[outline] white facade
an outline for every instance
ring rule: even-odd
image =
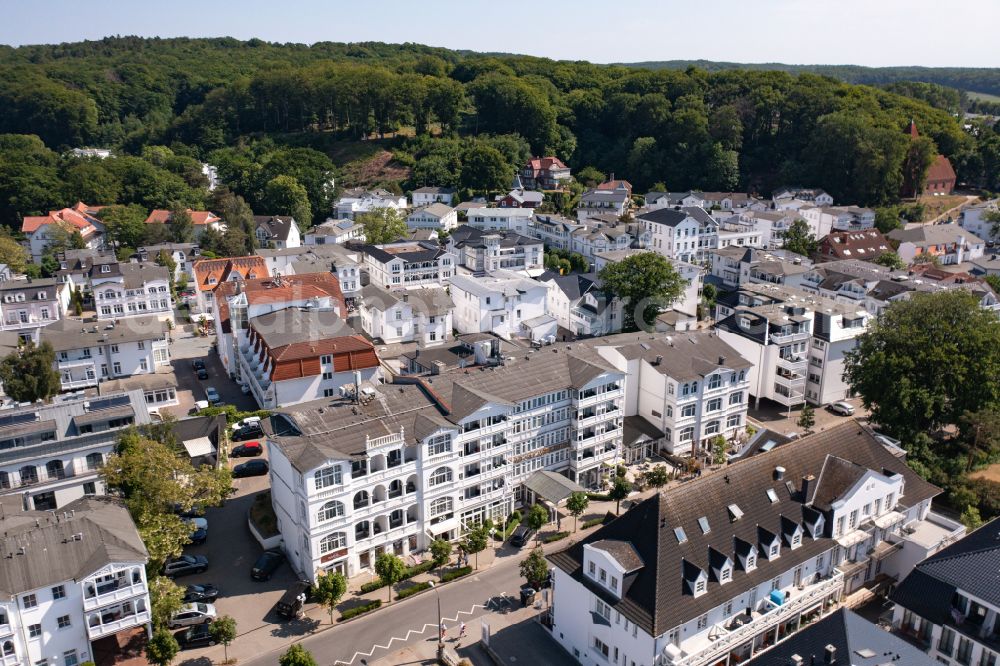
[[[470,208],[467,212],[467,223],[471,226],[487,231],[511,231],[523,235],[528,235],[529,227],[533,218],[533,209],[527,208]]]
[[[168,272],[166,268],[147,263],[133,264],[103,264],[95,265],[91,273],[90,283],[99,320],[116,319],[154,314],[163,318],[173,317],[173,299],[170,292]]]
[[[329,219],[323,223],[310,228],[304,235],[304,242],[305,246],[316,245],[322,245],[343,244],[353,240],[364,242],[365,238],[364,226],[356,223],[351,220],[337,220]]]
[[[406,210],[407,200],[405,196],[395,195],[385,190],[380,189],[371,191],[361,190],[352,190],[345,192],[335,205],[335,212],[338,218],[354,220],[356,216],[365,213],[381,208],[389,208],[401,212]]]
[[[638,218],[649,234],[649,248],[667,258],[688,263],[699,263],[707,261],[711,251],[718,247],[719,237],[719,223],[701,208],[688,207],[679,209],[662,209],[644,214]]]
[[[411,193],[412,207],[417,208],[429,205],[435,203],[441,203],[447,206],[453,206],[455,192],[452,188],[434,187],[423,187],[415,190]]]
[[[66,321],[66,326],[59,324],[42,331],[41,340],[51,342],[56,353],[56,370],[60,373],[62,390],[74,390],[97,386],[98,382],[144,374],[154,374],[159,369],[170,365],[170,356],[165,328],[155,320],[156,327],[144,325],[141,330],[129,331],[129,321],[118,324],[123,333],[93,324],[88,326],[81,323]]]
[[[503,338],[510,339],[524,336],[523,323],[547,314],[547,285],[522,277],[499,272],[495,275],[481,278],[458,276],[452,279],[450,287],[452,298],[455,304],[454,324],[458,333],[493,333]]]
[[[418,229],[451,230],[458,226],[458,220],[457,211],[444,204],[432,204],[422,208],[416,209],[406,217],[407,228]]]
[[[622,331],[623,311],[621,301],[616,297],[609,298],[589,277],[572,275],[550,279],[546,283],[548,287],[547,300],[547,312],[556,318],[558,325],[582,337],[612,334]],[[572,281],[567,286],[564,281]],[[580,285],[573,285],[577,280]]]
[[[813,206],[805,206],[799,209],[799,215],[808,224],[810,232],[814,238],[821,239],[833,231],[853,231],[873,228],[875,220],[875,212],[871,209],[849,206],[837,207],[817,205]]]
[[[1000,239],[1000,234],[993,233],[997,224],[986,219],[989,214],[996,214],[998,210],[996,200],[981,205],[968,208],[962,211],[959,221],[960,226],[973,235],[986,241],[995,242]]]
[[[17,332],[22,339],[27,339],[38,342],[39,329],[63,318],[68,307],[72,285],[68,283],[61,283],[53,278],[41,280],[13,280],[0,283],[0,330]]]
[[[444,286],[454,275],[458,264],[457,257],[452,253],[441,249],[434,242],[405,242],[379,246],[367,246],[364,257],[365,266],[368,271],[371,283],[391,289],[425,286]]]
[[[452,339],[453,321],[452,316],[453,306],[444,290],[417,289],[391,293],[370,285],[362,290],[363,296],[359,310],[362,328],[366,334],[375,339],[381,339],[385,344],[411,342],[417,342],[424,346],[439,344]],[[430,291],[438,292],[431,296]]]

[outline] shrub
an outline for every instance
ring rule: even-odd
[[[424,590],[428,589],[432,586],[429,581],[415,584],[399,591],[397,595],[397,599],[401,600],[413,595]]]
[[[426,561],[414,566],[406,568],[406,572],[401,580],[407,580],[419,574],[427,572],[434,568],[432,561]],[[384,587],[384,584],[378,579],[364,584],[360,588],[360,593],[364,594],[376,591]]]
[[[379,608],[381,605],[381,600],[376,599],[362,605],[350,608],[342,612],[339,621],[344,621]]]
[[[550,543],[564,539],[569,536],[569,532],[562,531],[547,536],[541,540],[545,543]]]
[[[583,528],[586,529],[600,525],[603,523],[603,518],[596,518],[583,522]]]
[[[587,493],[587,497],[592,501],[611,501],[610,495],[603,493]]]
[[[472,566],[467,566],[449,571],[443,574],[441,578],[443,582],[448,582],[467,575],[472,572]]]

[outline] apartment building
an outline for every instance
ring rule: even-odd
[[[547,271],[537,279],[548,286],[546,311],[555,317],[559,325],[580,337],[607,335],[621,331],[623,319],[623,307],[620,300],[604,290],[601,282],[596,274],[571,274],[563,276]]]
[[[257,247],[278,249],[293,248],[301,246],[302,240],[300,231],[297,222],[290,216],[268,215],[270,216],[254,216],[254,234],[257,240]]]
[[[577,220],[583,222],[600,215],[611,215],[618,217],[625,215],[631,208],[631,199],[629,190],[623,184],[612,190],[602,189],[592,189],[585,192],[581,195],[576,211]]]
[[[455,188],[431,186],[426,186],[414,190],[411,194],[412,206],[416,208],[429,205],[435,203],[441,203],[447,206],[451,206],[453,204],[456,192]]]
[[[0,330],[15,332],[24,340],[29,340],[37,343],[40,329],[63,318],[69,305],[70,293],[69,285],[54,278],[34,280],[29,278],[24,280],[12,280],[0,282]]]
[[[142,391],[131,391],[97,397],[88,397],[78,393],[58,396],[49,404],[39,404],[0,411],[0,495],[18,495],[29,506],[37,510],[61,509],[65,505],[86,495],[104,494],[104,488],[99,476],[99,469],[116,445],[119,437],[126,428],[151,423]]]
[[[1000,521],[993,520],[921,562],[902,580],[889,597],[895,604],[892,616],[893,631],[922,647],[938,663],[974,666],[994,666],[1000,659],[1000,598],[995,585],[996,562],[1000,554]]]
[[[428,287],[391,292],[371,284],[362,288],[362,297],[359,309],[362,328],[366,334],[385,343],[417,342],[422,345],[436,345],[452,339],[454,305],[450,296],[444,289]]]
[[[814,238],[820,239],[835,231],[860,231],[873,228],[875,220],[875,210],[853,206],[831,206],[807,205],[798,209],[799,217],[807,223],[810,232]]]
[[[411,229],[428,229],[449,231],[458,226],[457,211],[444,203],[432,203],[410,213],[406,218],[407,227]]]
[[[814,264],[810,259],[786,250],[764,250],[734,246],[716,249],[709,253],[711,274],[722,281],[725,286],[732,288],[747,284],[768,284],[792,286],[800,286]]]
[[[151,630],[151,609],[145,573],[148,553],[127,510],[120,502],[107,498],[87,497],[68,503],[60,513],[24,509],[16,498],[4,498],[0,524],[4,565],[0,570],[0,587],[5,591],[0,606],[0,648],[3,664],[69,666],[96,660],[96,652],[117,652],[119,638],[125,639],[137,629]]]
[[[637,415],[661,431],[660,446],[675,456],[704,458],[711,455],[714,440],[720,436],[732,441],[746,430],[751,364],[711,330],[660,336],[637,336],[626,334],[597,342],[597,351],[610,363],[627,374],[625,408],[626,416]]]
[[[488,519],[501,524],[516,505],[525,500],[524,483],[537,471],[558,472],[586,487],[598,483],[603,463],[618,459],[622,434],[620,410],[624,376],[590,350],[546,349],[504,365],[436,375],[413,383],[361,387],[360,393],[283,410],[264,422],[271,467],[272,501],[292,568],[311,581],[321,571],[335,569],[349,576],[371,569],[379,552],[390,552],[403,556],[425,549],[433,538],[457,539],[469,528]]]
[[[380,285],[388,289],[408,288],[422,286],[444,286],[454,276],[458,261],[456,255],[431,241],[402,241],[383,245],[367,245],[362,248],[364,256],[364,264],[369,273],[370,283]]]
[[[847,596],[888,569],[904,573],[896,559],[910,548],[921,549],[912,536],[936,517],[929,505],[940,490],[926,482],[860,424],[848,422],[734,463],[725,468],[654,495],[574,545],[548,557],[555,568],[550,633],[581,665],[634,664],[638,666],[710,666],[742,663],[795,635],[800,629],[832,613]]]
[[[919,258],[930,257],[945,265],[959,264],[981,258],[985,251],[985,241],[965,229],[957,224],[947,224],[943,225],[923,225],[910,229],[895,229],[888,234],[888,238],[898,243],[897,252],[902,260],[908,264],[912,263]]]
[[[701,207],[681,207],[679,208],[661,208],[641,214],[637,219],[650,235],[650,249],[670,259],[679,260],[688,263],[698,263],[707,261],[710,252],[718,247],[718,222]]]
[[[303,236],[305,246],[316,245],[332,245],[343,244],[353,240],[364,243],[365,239],[364,226],[351,220],[337,220],[329,219],[324,222],[307,230]]]
[[[467,225],[486,231],[493,231],[512,232],[522,235],[528,235],[528,231],[533,219],[533,209],[527,208],[468,208],[467,213]]]
[[[459,333],[493,333],[505,339],[524,338],[541,341],[555,335],[557,326],[556,319],[549,314],[547,307],[547,285],[506,271],[497,271],[491,276],[477,277],[460,275],[452,279],[450,286],[451,296],[455,305],[454,326]]]
[[[177,282],[184,278],[188,283],[192,283],[195,279],[193,268],[195,262],[201,258],[200,246],[193,243],[165,243],[161,244],[139,247],[132,259],[141,262],[152,262],[159,263],[159,259],[162,253],[166,253],[175,264],[173,279]]]
[[[142,374],[155,374],[159,369],[171,365],[166,325],[156,316],[127,318],[117,324],[113,323],[105,324],[66,319],[54,323],[41,331],[41,341],[51,344],[56,356],[55,368],[60,374],[63,391],[95,387],[99,382]]]
[[[250,280],[266,277],[270,274],[266,261],[262,256],[253,256],[207,259],[196,261],[193,268],[195,278],[193,285],[197,299],[189,304],[192,312],[201,313],[209,312],[211,308],[210,298],[219,285],[226,282],[238,280]]]
[[[239,363],[239,378],[247,384],[261,409],[272,409],[337,395],[343,386],[357,383],[359,374],[363,381],[377,381],[381,376],[379,360],[372,344],[353,331],[334,309],[289,307],[248,319],[245,338],[241,334],[236,351]]]
[[[407,206],[407,200],[405,196],[397,195],[383,189],[366,190],[362,188],[354,188],[343,192],[335,204],[334,211],[338,219],[345,219],[354,220],[358,215],[370,212],[379,208],[389,208],[403,213]]]
[[[832,206],[834,202],[833,197],[820,188],[814,188],[792,187],[785,186],[778,188],[772,192],[772,204],[775,209],[781,209],[791,202],[799,202],[810,203],[817,206]]]
[[[523,273],[530,276],[536,276],[544,272],[544,244],[539,240],[516,233],[506,232],[490,232],[468,225],[462,225],[453,231],[448,240],[448,250],[457,257],[460,265],[477,274],[492,272],[498,270],[506,270]]]
[[[994,233],[995,223],[988,219],[989,214],[998,212],[998,200],[995,199],[987,202],[966,208],[961,212],[958,223],[964,229],[975,236],[990,242],[995,242],[1000,239],[1000,235]]]
[[[571,170],[558,157],[552,156],[531,158],[521,169],[518,176],[526,188],[548,190],[559,189],[571,176]]]
[[[873,228],[860,231],[838,231],[832,232],[821,240],[815,255],[818,261],[834,261],[856,259],[874,262],[882,255],[894,251],[889,242],[878,229]]]
[[[720,336],[753,364],[750,379],[750,392],[757,398],[765,397],[785,405],[800,404],[805,401],[819,406],[850,397],[849,388],[843,377],[845,354],[856,346],[855,339],[864,332],[871,318],[870,313],[862,306],[836,302],[796,288],[760,284],[743,286],[736,294],[735,303],[717,304],[718,330]]]
[[[121,319],[149,315],[154,315],[165,319],[172,318],[174,305],[170,289],[170,276],[168,268],[151,263],[131,263],[119,262],[113,258],[95,259],[89,271],[88,278],[94,298],[94,306],[99,320]]]
[[[567,250],[571,250],[573,233],[581,229],[586,229],[585,225],[570,219],[557,215],[536,213],[528,226],[527,235],[540,240],[547,246]]]
[[[104,227],[98,216],[101,206],[91,206],[78,201],[73,207],[50,211],[46,216],[25,216],[22,221],[22,232],[25,236],[33,262],[38,263],[54,241],[64,241],[73,234],[79,233],[86,248],[97,249],[104,243],[102,234]]]

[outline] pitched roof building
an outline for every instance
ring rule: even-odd
[[[51,211],[46,216],[27,216],[23,218],[21,230],[27,238],[33,260],[38,262],[51,242],[61,234],[79,233],[88,248],[97,248],[100,244],[100,238],[104,225],[97,216],[102,207],[88,205],[78,201],[74,206]]]
[[[879,230],[873,228],[864,230],[852,231],[833,231],[821,240],[816,255],[818,261],[833,261],[847,259],[857,259],[867,261],[874,261],[884,254],[893,251],[892,247]]]
[[[207,298],[221,283],[239,279],[245,280],[268,277],[269,273],[265,259],[259,256],[251,256],[209,259],[202,259],[195,262],[192,269],[195,277],[193,284],[197,300],[193,308],[198,312],[206,312],[211,308]]]

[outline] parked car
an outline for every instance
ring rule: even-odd
[[[276,613],[283,617],[291,619],[298,617],[301,613],[309,592],[311,585],[308,581],[297,581],[289,587],[276,604],[274,608]]]
[[[257,416],[248,416],[232,425],[234,430],[240,430],[252,426],[260,427],[261,417]]]
[[[200,411],[208,408],[209,404],[207,400],[200,400],[195,402],[191,410],[189,410],[189,415],[197,415]]]
[[[196,375],[199,380],[207,380],[209,376],[207,370],[204,368],[200,368],[196,371]]]
[[[209,562],[205,556],[197,555],[184,555],[168,561],[164,566],[163,572],[165,576],[173,578],[185,575],[201,573],[205,571],[208,567]]]
[[[263,436],[263,432],[259,424],[260,423],[251,423],[233,432],[233,441],[245,441],[251,439],[259,438]]]
[[[206,584],[196,584],[188,585],[185,589],[185,594],[182,600],[186,603],[203,602],[212,602],[218,598],[220,591],[212,584],[204,583]]]
[[[231,450],[231,457],[254,457],[259,456],[264,452],[259,441],[251,441],[238,445]]]
[[[214,605],[206,603],[192,603],[184,606],[172,616],[169,622],[169,628],[176,628],[208,623],[215,619],[217,613]]]
[[[202,370],[207,369],[204,360],[200,359],[196,359],[192,361],[192,368],[197,371],[198,370]]]
[[[189,518],[189,522],[191,525],[193,530],[190,536],[191,543],[196,545],[205,543],[207,541],[208,533],[208,522],[205,518],[199,517]]]
[[[831,413],[837,414],[843,416],[850,416],[854,414],[855,408],[847,402],[840,401],[829,404],[827,408]]]
[[[239,478],[268,475],[269,470],[269,466],[266,460],[252,460],[234,467],[232,474],[233,478]]]
[[[214,387],[206,387],[205,392],[207,400],[210,405],[218,405],[221,401],[220,395]]]
[[[510,540],[511,545],[520,548],[527,544],[533,536],[534,532],[527,525],[519,525],[515,530]]]
[[[188,649],[213,646],[217,643],[210,633],[210,623],[204,623],[191,626],[176,633],[175,637],[181,649]]]
[[[278,567],[284,562],[285,558],[283,552],[276,550],[270,550],[261,554],[254,564],[251,573],[252,579],[258,581],[265,581],[269,580]]]

